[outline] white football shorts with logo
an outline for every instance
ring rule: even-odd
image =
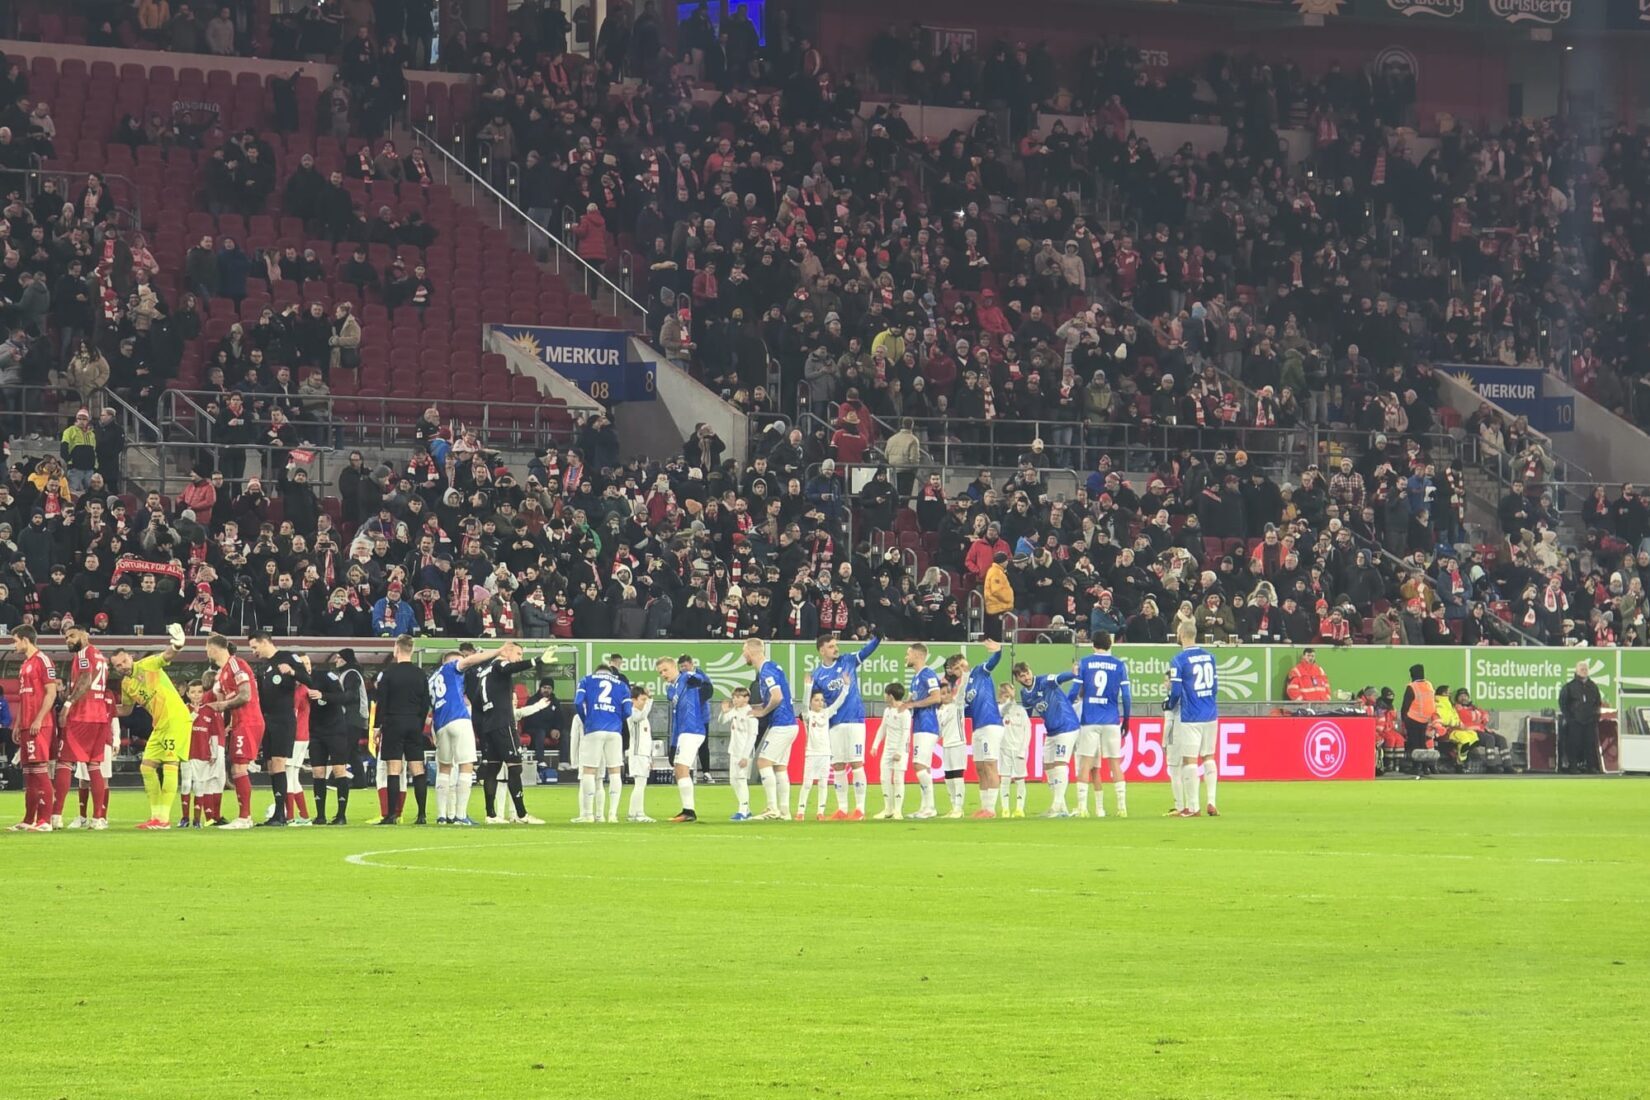
[[[753,733],[748,734],[732,733],[729,740],[728,749],[728,757],[730,770],[737,765],[739,760],[753,761],[756,757],[757,736]]]
[[[756,755],[760,759],[766,759],[777,765],[788,766],[796,739],[799,735],[799,726],[795,723],[784,725],[772,724],[761,739]]]
[[[996,762],[1001,758],[1004,729],[1003,725],[988,725],[975,728],[973,740],[973,757],[978,762]]]
[[[455,718],[436,731],[436,759],[439,764],[455,765],[474,764],[477,758],[477,745],[472,720],[468,718]]]
[[[598,772],[616,770],[621,767],[623,748],[621,735],[616,731],[587,731],[583,735],[580,751],[580,768],[594,770]]]
[[[914,732],[911,736],[911,760],[914,766],[920,769],[932,769],[934,761],[935,749],[939,739],[938,734],[927,732]]]
[[[1068,766],[1073,763],[1078,735],[1077,731],[1070,731],[1065,733],[1046,735],[1044,745],[1045,772],[1049,772],[1058,766]]]
[[[862,763],[864,758],[865,742],[865,722],[839,724],[831,726],[829,732],[831,755],[832,762],[837,765]]]
[[[1121,754],[1121,745],[1122,737],[1120,724],[1095,724],[1080,727],[1076,753],[1077,757],[1096,757],[1119,758]]]
[[[1213,756],[1216,750],[1218,722],[1214,720],[1202,722],[1176,722],[1175,754],[1183,758],[1193,756]]]
[[[697,766],[700,750],[706,739],[706,735],[698,733],[685,733],[677,736],[673,765],[691,768]],[[580,767],[584,767],[583,754],[588,750],[581,745]],[[588,739],[591,735],[587,732],[584,737]]]

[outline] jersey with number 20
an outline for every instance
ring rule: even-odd
[[[1180,651],[1170,662],[1168,701],[1177,709],[1179,721],[1190,723],[1213,721],[1218,718],[1218,680],[1214,658],[1203,647],[1195,646]]]

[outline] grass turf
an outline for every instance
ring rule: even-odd
[[[1650,789],[1631,780],[1224,784],[1221,820],[1165,820],[1166,785],[1135,785],[1131,820],[732,825],[727,787],[700,790],[701,825],[571,826],[572,788],[530,790],[530,807],[551,826],[134,833],[142,796],[117,793],[111,832],[0,836],[10,964],[0,971],[0,1092],[9,1097],[657,1097],[989,1095],[1019,1097],[1622,1097],[1644,1095],[1643,1057],[1650,1040],[1645,911],[1650,898]],[[674,790],[653,787],[650,811],[674,811]],[[352,799],[360,818],[376,807],[371,790]],[[17,816],[20,798],[6,795],[0,813]]]

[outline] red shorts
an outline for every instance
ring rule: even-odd
[[[251,765],[257,760],[264,730],[260,728],[249,732],[233,731],[229,734],[229,756],[231,764],[240,765]]]
[[[111,739],[111,727],[108,721],[87,721],[71,719],[66,722],[62,750],[58,758],[61,763],[101,763],[108,751]]]
[[[21,763],[25,766],[49,764],[52,759],[53,742],[56,730],[55,722],[48,720],[43,722],[37,734],[29,736],[26,729],[20,726],[13,732],[20,751]]]

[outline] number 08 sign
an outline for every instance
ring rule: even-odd
[[[1374,778],[1376,736],[1373,718],[1303,718],[1267,716],[1220,719],[1215,756],[1221,780],[1288,781],[1366,780]],[[1125,776],[1131,782],[1167,781],[1160,717],[1135,719],[1122,747]],[[1042,721],[1035,720],[1027,763],[1028,779],[1045,780]],[[790,764],[794,780],[800,781],[803,758],[800,744]],[[880,782],[880,759],[867,755],[871,782]],[[869,720],[866,741],[874,745],[879,719]],[[968,780],[976,779],[973,760],[969,759]],[[908,769],[908,780],[914,781],[914,771]]]

